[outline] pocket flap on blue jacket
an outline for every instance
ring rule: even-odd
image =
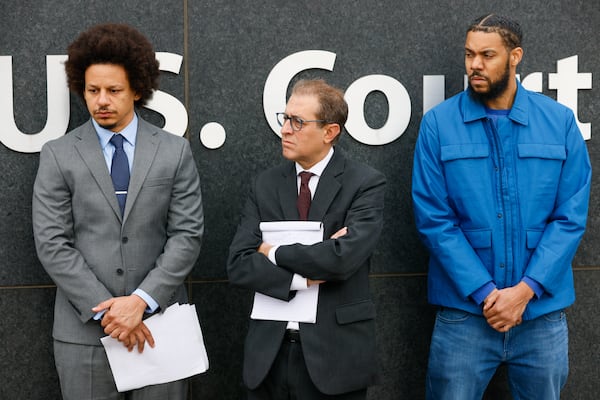
[[[566,151],[563,145],[542,144],[538,144],[518,143],[518,154],[520,158],[534,158],[549,159],[566,160]]]
[[[539,230],[527,230],[526,233],[526,245],[528,249],[532,249],[536,248],[543,234],[543,231]]]
[[[466,144],[447,145],[441,146],[441,160],[445,162],[458,159],[481,158],[485,158],[489,156],[489,145],[486,143],[470,143]]]
[[[339,324],[346,324],[359,321],[367,320],[375,318],[376,312],[374,303],[370,300],[366,300],[358,302],[343,305],[336,308],[336,319]]]
[[[467,239],[473,248],[490,248],[492,244],[492,234],[490,229],[484,229],[486,230],[463,231]]]

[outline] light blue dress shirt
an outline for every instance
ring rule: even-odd
[[[124,137],[123,147],[128,159],[130,173],[133,165],[138,124],[138,119],[137,114],[134,114],[134,119],[119,133]],[[109,142],[111,138],[115,133],[100,126],[93,118],[92,122],[98,136],[99,141],[109,172],[111,172],[112,158],[116,148]],[[159,305],[151,296],[144,291],[138,288],[132,293],[138,296],[144,300],[148,306],[145,312],[150,313],[155,311]],[[94,316],[95,321],[101,319],[105,311],[101,311]]]

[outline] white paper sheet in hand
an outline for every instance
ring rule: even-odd
[[[139,388],[146,386],[170,382],[189,377],[206,371],[209,367],[207,355],[200,326],[196,312],[195,305],[183,304],[185,305],[174,304],[162,313],[148,318],[144,322],[150,330],[155,341],[155,347],[151,348],[146,342],[143,353],[139,353],[136,348],[131,352],[119,341],[108,336],[100,339],[105,348],[118,391],[122,392]]]
[[[308,289],[297,291],[295,297],[288,302],[259,293],[255,293],[254,302],[251,317],[253,319],[315,323],[317,309],[319,285],[312,285]],[[322,223],[311,221],[279,221],[277,222],[261,222],[260,227],[264,242],[274,245],[284,245],[298,243],[309,245],[323,241]]]

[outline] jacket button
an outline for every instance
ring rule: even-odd
[[[127,238],[126,236],[122,238],[122,243],[124,243],[124,244],[128,242],[128,236]]]
[[[122,268],[117,268],[117,270],[116,271],[118,275],[123,275],[124,271]]]
[[[498,213],[497,216],[498,219],[501,219],[503,217],[502,213]]]

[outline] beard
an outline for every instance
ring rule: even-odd
[[[499,79],[495,81],[491,81],[489,78],[485,77],[477,72],[472,73],[469,77],[476,76],[484,77],[488,83],[489,87],[486,92],[477,92],[473,87],[469,78],[469,81],[470,95],[475,99],[483,103],[493,100],[501,96],[506,90],[508,86],[510,77],[510,64],[508,59],[504,71],[502,75]]]
[[[112,131],[117,125],[116,123],[108,124],[102,124],[98,123],[99,126],[107,130]],[[98,122],[97,120],[96,122]]]
[[[93,112],[93,116],[95,121],[97,122],[99,126],[107,130],[111,131],[117,126],[117,122],[105,122],[100,118],[98,118],[95,114],[111,112],[108,108],[99,108]]]

